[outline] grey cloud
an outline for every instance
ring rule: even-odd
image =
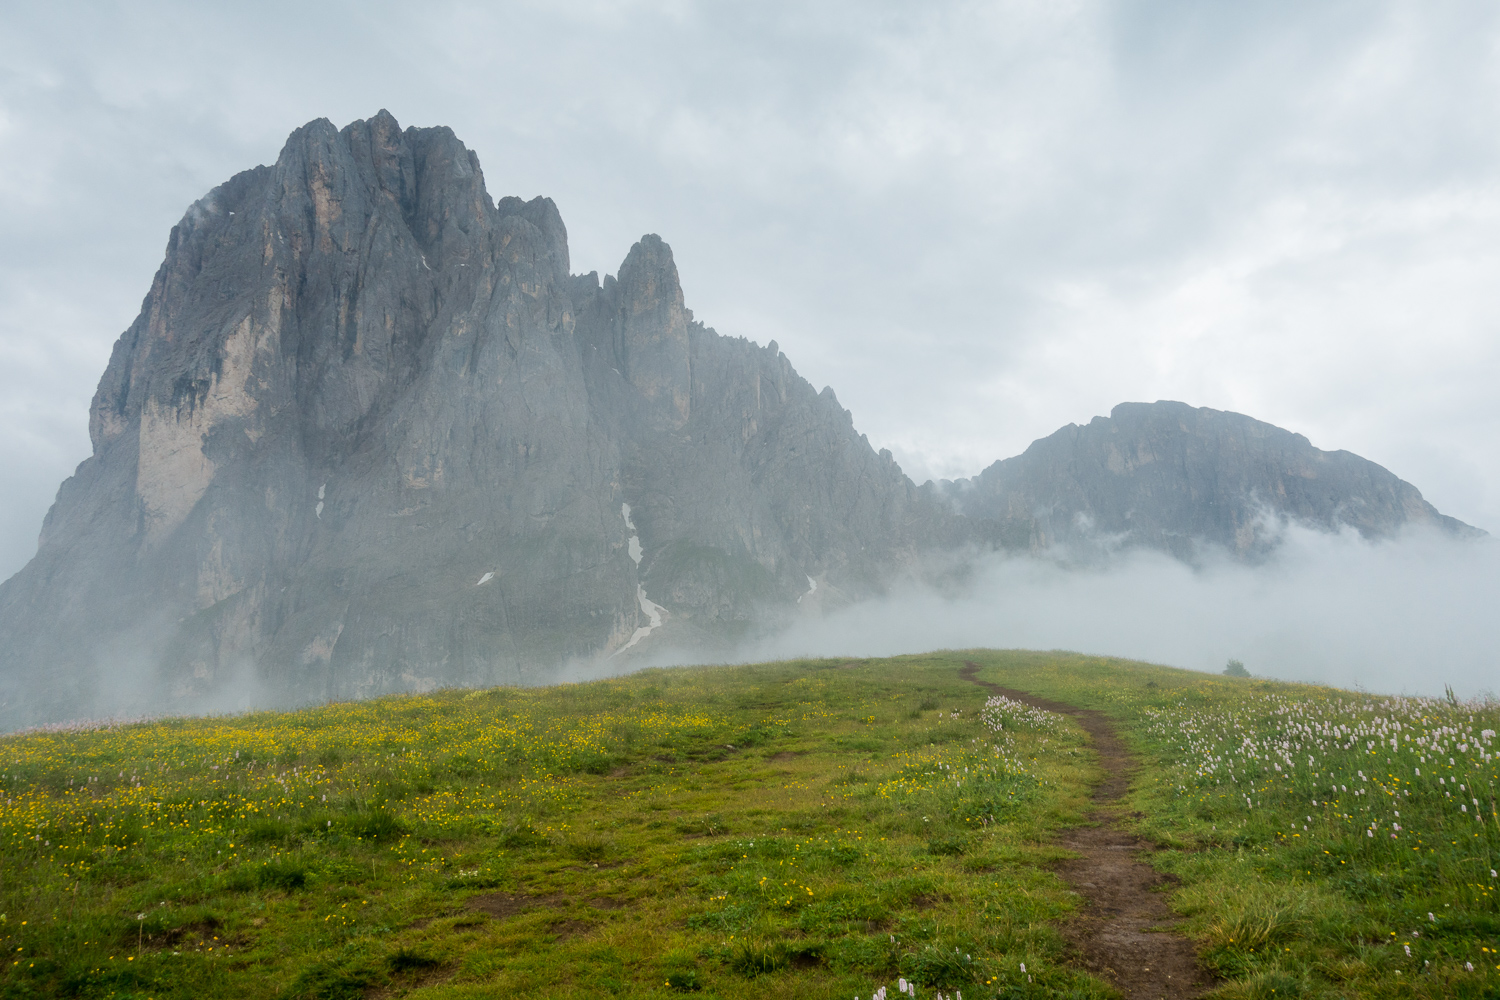
[[[14,571],[30,552],[48,497],[87,451],[85,406],[114,339],[134,315],[172,225],[191,201],[237,170],[272,159],[290,129],[320,115],[341,123],[388,106],[404,124],[449,124],[480,156],[494,192],[554,196],[569,226],[575,269],[611,271],[640,233],[660,232],[674,244],[690,307],[723,332],[776,340],[814,384],[832,384],[876,446],[891,446],[916,471],[966,475],[1070,421],[1081,422],[1125,399],[1173,398],[1246,412],[1307,434],[1319,447],[1358,450],[1418,484],[1442,510],[1486,527],[1500,526],[1497,302],[1490,290],[1500,238],[1497,12],[1489,3],[1288,3],[712,4],[656,4],[11,5],[0,19],[0,460],[19,475],[0,494],[0,575]]]

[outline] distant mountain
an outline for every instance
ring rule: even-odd
[[[1415,487],[1376,464],[1351,453],[1316,449],[1305,437],[1243,415],[1167,401],[1122,404],[1084,426],[1071,424],[1032,444],[1022,455],[996,462],[973,479],[941,484],[940,489],[967,517],[991,520],[1005,547],[1034,550],[1079,543],[1150,547],[1192,561],[1207,543],[1253,559],[1273,546],[1280,523],[1286,520],[1329,531],[1351,526],[1369,539],[1388,538],[1409,525],[1428,525],[1457,535],[1478,536],[1485,533],[1436,511]]]
[[[1424,519],[1463,531],[1380,467],[1240,416],[1167,404],[1121,407],[1110,420],[1065,429],[967,483],[918,487],[857,431],[829,388],[817,393],[776,348],[718,335],[687,310],[669,246],[652,234],[633,246],[615,276],[571,275],[565,226],[551,200],[490,199],[477,159],[447,128],[403,129],[384,112],[340,130],[321,119],[293,132],[275,164],[240,173],[193,205],[175,229],[139,317],[117,342],[90,409],[93,453],[61,487],[32,562],[0,587],[0,727],[113,712],[157,712],[354,697],[437,686],[547,680],[567,660],[638,654],[666,641],[713,649],[802,615],[881,592],[893,579],[994,548],[1039,549],[1090,526],[1183,555],[1202,540],[1253,551],[1256,512],[1265,509],[1327,527],[1349,522],[1376,536]]]

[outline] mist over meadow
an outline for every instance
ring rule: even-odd
[[[569,683],[629,673],[641,668],[716,662],[746,663],[805,657],[877,657],[979,647],[1074,651],[1218,673],[1232,657],[1257,677],[1310,682],[1382,694],[1476,697],[1497,694],[1500,669],[1494,608],[1500,604],[1500,543],[1491,537],[1461,540],[1431,529],[1409,529],[1393,540],[1369,542],[1352,530],[1332,534],[1288,523],[1279,527],[1279,542],[1263,562],[1249,563],[1221,549],[1204,546],[1194,566],[1149,549],[1110,549],[1110,538],[1089,550],[1058,548],[1039,555],[988,555],[945,571],[941,585],[907,580],[879,599],[861,601],[820,614],[813,610],[779,631],[729,652],[668,645],[642,657],[585,659],[498,683]],[[265,681],[261,665],[247,658],[212,691],[176,700],[145,647],[101,652],[99,682],[105,718],[144,718],[164,714],[220,714],[309,704]]]
[[[1495,692],[1500,675],[1495,608],[1500,605],[1500,546],[1493,538],[1463,541],[1425,530],[1408,531],[1393,541],[1370,543],[1351,531],[1335,534],[1286,526],[1280,544],[1260,566],[1237,561],[1223,551],[1205,550],[1197,568],[1152,551],[1120,551],[1080,566],[1066,555],[998,557],[983,559],[959,592],[908,583],[881,600],[858,603],[817,620],[802,620],[774,638],[742,650],[744,661],[808,655],[870,657],[969,647],[1063,649],[1219,672],[1230,658],[1240,659],[1255,676],[1313,682],[1383,693],[1442,695],[1447,685],[1462,697]]]

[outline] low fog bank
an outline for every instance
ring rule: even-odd
[[[636,656],[578,661],[555,671],[541,670],[494,682],[528,684],[584,681],[654,666],[708,662],[757,662],[806,656],[869,657],[977,647],[1069,650],[1141,660],[1217,673],[1234,657],[1257,676],[1316,682],[1379,693],[1441,695],[1447,685],[1464,698],[1500,690],[1500,540],[1457,540],[1432,531],[1413,531],[1394,541],[1368,543],[1351,531],[1338,535],[1290,526],[1266,562],[1250,566],[1222,552],[1206,552],[1196,568],[1155,552],[1061,553],[1051,556],[991,556],[973,564],[960,585],[905,585],[883,598],[800,619],[773,636],[744,645],[732,653],[663,648]],[[248,659],[205,691],[168,693],[152,656],[137,650],[158,644],[138,636],[103,655],[86,721],[57,727],[166,715],[211,715],[312,704],[271,686]],[[32,707],[0,730],[48,722],[61,714]]]
[[[325,703],[319,699],[291,693],[266,680],[254,660],[247,657],[219,671],[213,681],[191,690],[185,681],[163,677],[157,651],[168,642],[168,628],[160,625],[144,626],[99,652],[94,671],[80,682],[69,682],[49,692],[46,680],[28,685],[25,679],[12,678],[0,695],[0,735],[34,730],[67,732],[177,717],[233,716],[255,711],[303,708]]]
[[[743,649],[737,659],[747,662],[803,656],[879,656],[971,647],[1064,649],[1218,672],[1230,658],[1240,659],[1254,675],[1390,693],[1441,695],[1448,684],[1462,697],[1500,689],[1500,544],[1493,539],[1461,541],[1422,529],[1395,540],[1369,544],[1352,531],[1336,535],[1290,526],[1268,561],[1252,567],[1210,551],[1196,569],[1153,551],[1123,553],[1085,568],[1071,568],[1059,558],[997,557],[983,561],[961,593],[951,596],[917,584],[895,591],[886,599],[856,604],[817,620],[804,620],[774,638]]]

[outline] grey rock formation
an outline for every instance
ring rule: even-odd
[[[90,410],[93,453],[61,487],[32,562],[0,587],[0,727],[110,713],[155,713],[357,697],[444,685],[543,681],[569,660],[640,655],[667,642],[714,650],[789,619],[881,592],[893,579],[987,547],[1038,548],[1069,537],[1080,522],[1184,555],[1202,539],[1253,553],[1260,505],[1326,527],[1349,522],[1376,536],[1415,519],[1448,525],[1410,486],[1351,454],[1317,452],[1302,438],[1236,415],[1166,404],[1120,407],[1113,418],[1063,430],[965,484],[918,487],[857,431],[829,388],[817,393],[776,348],[718,335],[687,310],[669,246],[653,234],[634,245],[614,278],[570,274],[566,228],[550,199],[490,198],[477,160],[447,128],[404,129],[386,112],[339,130],[323,119],[294,132],[274,165],[242,172],[193,205],[175,229],[140,315],[117,343]]]
[[[1324,530],[1352,527],[1371,540],[1390,537],[1409,525],[1427,525],[1459,535],[1484,534],[1434,509],[1415,487],[1376,464],[1346,451],[1321,451],[1304,437],[1244,415],[1167,401],[1122,404],[1084,426],[1070,425],[1032,444],[1022,455],[996,462],[974,479],[936,485],[968,516],[992,521],[997,536],[1006,548],[1036,551],[1063,544],[1084,548],[1141,546],[1163,550],[1192,562],[1206,544],[1221,547],[1253,560],[1273,548],[1280,526],[1288,521]]]
[[[446,128],[404,130],[385,112],[342,129],[318,120],[293,133],[275,164],[241,173],[192,206],[178,226],[138,319],[119,340],[91,407],[93,454],[61,488],[33,561],[0,588],[0,724],[124,711],[211,706],[218,691],[254,686],[258,702],[360,697],[398,689],[542,679],[568,658],[610,655],[655,629],[700,643],[725,642],[788,611],[817,580],[821,599],[868,595],[924,550],[961,541],[967,528],[858,434],[829,389],[818,394],[776,349],[720,336],[691,317],[667,243],[648,235],[632,248],[615,279],[570,275],[565,226],[550,199],[490,201],[477,160]]]

